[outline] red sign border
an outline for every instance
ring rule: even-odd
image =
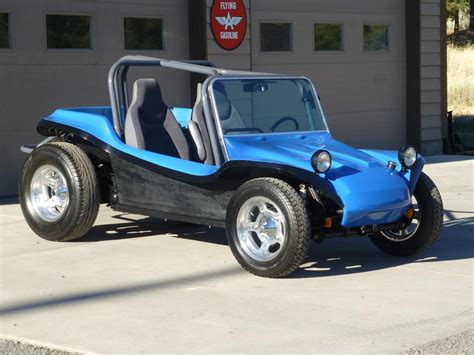
[[[245,22],[245,29],[243,35],[241,39],[235,46],[236,47],[228,48],[224,48],[218,40],[217,34],[214,31],[212,24],[213,19],[212,16],[214,6],[216,6],[217,0],[213,0],[213,3],[210,10],[210,23],[211,31],[213,35],[214,39],[218,46],[224,50],[228,51],[232,51],[236,49],[241,45],[245,38],[247,31],[248,24],[247,19],[247,10],[243,1],[244,0],[238,0],[236,1],[240,1],[244,9],[244,15],[243,19]]]

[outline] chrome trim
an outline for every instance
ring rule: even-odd
[[[38,217],[47,222],[54,222],[63,216],[67,209],[70,199],[67,181],[62,173],[53,165],[46,164],[39,167],[33,175],[30,185],[30,196],[31,204]]]
[[[236,227],[238,242],[245,253],[252,259],[259,262],[267,262],[273,260],[282,252],[284,247],[287,242],[287,224],[285,216],[275,203],[266,197],[260,196],[254,196],[247,200],[240,208],[237,216]]]

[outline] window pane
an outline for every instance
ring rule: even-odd
[[[326,129],[317,101],[316,96],[309,81],[301,79],[221,79],[214,82],[212,87],[217,111],[219,117],[221,128],[224,134],[244,134],[324,130]]]
[[[10,47],[9,40],[9,14],[7,13],[0,13],[0,48],[8,48]]]
[[[266,51],[270,52],[275,51],[291,51],[292,49],[291,36],[292,38],[292,25],[289,23],[261,23],[260,26],[261,51]]]
[[[389,25],[364,25],[364,51],[389,51]]]
[[[143,18],[132,18],[124,18],[124,27],[125,49],[130,50],[164,50],[163,41],[163,19]]]
[[[47,48],[54,49],[91,49],[90,21],[90,16],[68,15],[46,15],[47,37]]]
[[[343,26],[340,24],[314,24],[314,32],[315,50],[343,50],[342,41],[342,30]]]

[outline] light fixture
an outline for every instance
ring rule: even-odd
[[[408,169],[412,167],[415,163],[417,159],[417,154],[416,150],[413,146],[409,145],[408,145],[401,148],[398,154],[398,158],[403,167]]]
[[[314,153],[311,159],[311,163],[314,170],[319,173],[323,173],[327,172],[330,168],[331,167],[332,159],[331,155],[328,151],[324,150],[318,150],[318,151]]]

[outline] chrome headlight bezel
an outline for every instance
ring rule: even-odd
[[[415,148],[411,145],[407,145],[403,147],[402,147],[399,152],[398,154],[398,158],[401,164],[405,169],[409,169],[414,166],[417,160],[417,152]]]
[[[315,172],[320,173],[325,173],[331,168],[332,162],[332,157],[330,153],[326,150],[317,150],[313,155],[311,159],[311,164]]]

